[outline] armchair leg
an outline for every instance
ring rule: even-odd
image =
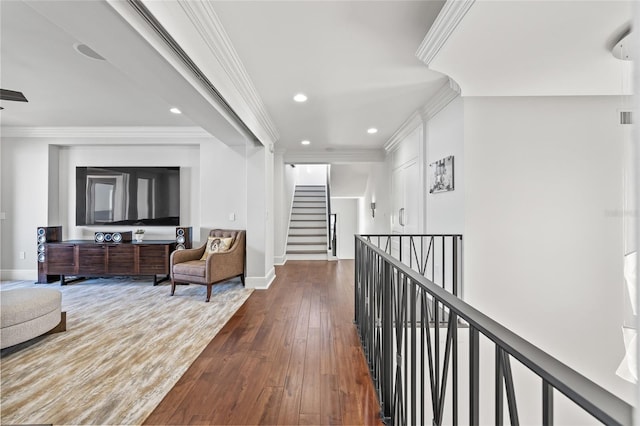
[[[209,302],[210,300],[211,292],[212,288],[212,284],[208,284],[207,287],[207,293],[206,302]]]
[[[171,296],[173,296],[175,292],[176,284],[173,278],[171,280]]]
[[[244,273],[240,275],[241,282],[244,287],[245,285],[245,275]]]

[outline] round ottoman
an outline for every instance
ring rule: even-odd
[[[25,288],[0,291],[0,349],[21,343],[43,334],[56,327],[61,321],[61,292],[55,289],[37,288]]]

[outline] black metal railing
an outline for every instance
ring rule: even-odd
[[[330,244],[329,248],[331,251],[333,257],[337,256],[337,232],[336,234],[337,226],[337,215],[334,213],[330,215],[330,239],[329,237]]]
[[[505,410],[512,425],[520,424],[519,401],[529,411],[533,398],[516,398],[515,374],[510,361],[517,361],[519,375],[521,370],[537,379],[541,398],[537,419],[523,419],[524,423],[552,425],[558,408],[554,409],[554,394],[556,390],[568,398],[561,401],[563,413],[567,405],[582,407],[578,416],[587,413],[594,419],[608,425],[626,425],[632,423],[632,407],[628,404],[461,300],[456,294],[460,290],[461,252],[462,237],[458,235],[419,235],[407,236],[382,235],[380,236],[355,236],[355,320],[381,406],[381,414],[386,424],[410,425],[427,424],[474,424],[487,423],[503,424]],[[402,262],[392,255],[399,255],[404,244],[403,255],[410,253],[414,260],[410,262],[406,256]],[[485,353],[486,345],[493,345],[493,357]],[[481,366],[484,380],[491,376],[490,386],[479,378]],[[437,274],[434,262],[449,274]],[[430,267],[441,284],[424,275],[431,275]],[[481,410],[481,389],[483,405]]]
[[[327,223],[327,243],[328,245],[327,250],[332,252],[335,251],[335,247],[332,244],[333,241],[330,234],[331,230],[331,217],[332,213],[331,204],[331,186],[330,169],[330,165],[326,165],[326,203],[327,209],[326,211],[327,215],[326,219]]]

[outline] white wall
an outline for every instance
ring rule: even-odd
[[[331,185],[331,196],[340,197],[349,197],[354,198],[363,196],[366,190],[367,181],[370,171],[370,167],[367,163],[355,165],[351,164],[339,164],[331,165],[330,173]]]
[[[371,164],[366,186],[364,197],[360,198],[359,203],[359,234],[388,234],[391,230],[391,215],[392,205],[389,162]],[[371,200],[375,200],[376,206],[375,217],[372,217],[370,207]]]
[[[196,209],[193,223],[200,224],[201,241],[205,241],[210,229],[218,228],[227,229],[247,229],[248,219],[246,193],[249,185],[248,178],[248,163],[246,157],[245,147],[239,146],[228,146],[220,142],[203,142],[200,146],[200,181],[193,184],[200,187],[200,196],[198,201],[192,204]],[[197,202],[201,203],[197,209]],[[236,215],[233,220],[231,214]]]
[[[274,263],[280,265],[285,263],[287,236],[296,178],[295,169],[290,165],[284,163],[283,153],[276,153],[274,156]]]
[[[474,306],[583,374],[617,394],[630,399],[633,386],[614,375],[624,353],[621,329],[623,318],[623,285],[622,268],[623,250],[622,217],[608,213],[618,211],[623,207],[623,135],[617,120],[616,110],[619,99],[611,97],[466,98],[464,115],[465,197],[464,275],[467,301]]]
[[[354,235],[358,232],[358,203],[359,199],[355,198],[332,198],[331,199],[332,212],[337,215],[336,229],[337,243],[337,257],[340,259],[355,259]]]
[[[326,177],[327,165],[306,165],[302,164],[300,165],[296,165],[295,169],[296,175],[296,185],[326,185]]]
[[[0,168],[1,178],[1,187],[2,211],[6,217],[0,222],[2,227],[2,258],[0,262],[2,279],[37,279],[36,261],[36,227],[48,225],[48,201],[49,197],[48,184],[49,163],[48,156],[48,144],[40,139],[17,139],[3,138],[0,145],[2,163]],[[25,259],[19,259],[19,252],[25,252]]]
[[[464,232],[464,201],[465,193],[464,156],[464,105],[462,97],[458,97],[449,104],[426,123],[426,157],[425,164],[427,177],[425,190],[423,191],[426,196],[426,233],[438,234],[443,233],[449,233],[460,234]],[[428,165],[450,155],[454,156],[454,191],[429,194],[430,178]]]

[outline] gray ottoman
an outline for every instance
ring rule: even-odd
[[[55,289],[39,288],[26,288],[0,291],[0,349],[15,345],[26,341],[50,331],[60,325],[62,326],[61,332],[66,328],[66,322],[61,310],[61,292]]]

